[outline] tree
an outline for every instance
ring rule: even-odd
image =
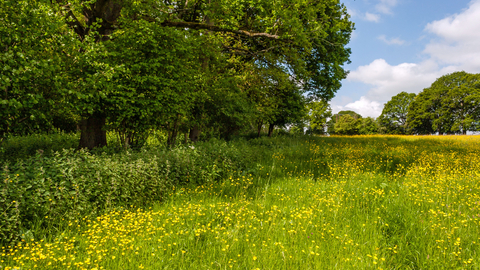
[[[352,116],[349,114],[344,114],[346,115],[339,116],[339,117],[335,124],[334,123],[335,134],[340,135],[358,135],[359,133],[359,127],[361,126],[361,122],[362,122],[361,118],[356,118]]]
[[[480,116],[480,74],[470,74],[463,71],[445,75],[437,79],[430,87],[423,90],[415,99],[411,104],[409,108],[407,122],[413,133],[422,134],[430,134],[434,133],[443,134],[451,134],[458,133],[465,134],[469,131],[476,131],[480,130],[480,124],[478,120]]]
[[[106,52],[103,62],[116,70],[112,77],[102,82],[106,100],[110,106],[103,109],[110,127],[118,132],[125,146],[141,146],[145,140],[149,130],[160,127],[168,132],[168,144],[174,144],[181,125],[190,115],[195,102],[199,99],[206,73],[198,69],[199,62],[196,44],[208,38],[184,33],[175,29],[163,27],[157,24],[146,21],[127,21],[122,24],[125,29],[117,31],[111,35],[111,39],[103,42]],[[208,55],[206,51],[203,55]]]
[[[356,120],[361,118],[363,117],[359,114],[355,112],[350,110],[345,110],[347,111],[341,111],[336,114],[333,115],[327,123],[327,132],[332,135],[336,134],[335,125],[341,117],[345,115],[349,115],[353,117]]]
[[[325,134],[325,130],[327,126],[327,119],[333,116],[330,107],[330,106],[327,102],[323,100],[317,101],[312,101],[307,104],[307,109],[308,113],[306,119],[308,123],[308,128],[307,132],[313,134]]]
[[[414,100],[416,95],[413,93],[410,94],[405,92],[401,92],[393,97],[391,100],[386,103],[378,120],[379,124],[384,129],[385,133],[390,134],[406,134],[408,130],[407,127],[407,118],[408,110],[410,103]]]
[[[447,83],[442,83],[449,89],[442,105],[443,111],[449,111],[452,115],[452,124],[450,128],[450,132],[459,133],[466,135],[467,131],[480,131],[480,74],[469,74],[465,72],[457,72],[450,75],[450,77]]]
[[[377,121],[373,118],[371,117],[367,117],[365,118],[361,118],[361,122],[359,123],[358,134],[361,135],[370,135],[377,134],[379,130],[379,126]]]
[[[423,91],[419,93],[411,103],[408,109],[407,120],[408,129],[410,133],[423,135],[427,134],[431,134],[435,132],[433,128],[432,122],[433,114],[435,110],[434,104],[438,107],[438,104],[432,96],[432,93],[428,90],[424,89]]]

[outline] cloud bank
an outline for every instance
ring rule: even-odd
[[[480,0],[473,0],[466,9],[459,13],[428,24],[424,30],[434,36],[425,47],[423,52],[429,59],[419,63],[404,63],[397,65],[391,65],[383,59],[377,59],[367,65],[359,67],[348,75],[347,80],[361,82],[371,86],[366,96],[362,96],[359,100],[349,103],[344,106],[335,106],[334,111],[344,109],[352,109],[364,116],[378,117],[381,113],[384,103],[391,99],[391,97],[403,91],[411,93],[418,93],[430,85],[440,76],[457,71],[464,70],[471,73],[480,73],[480,19]],[[377,6],[378,10],[386,14],[391,11],[391,7],[396,6],[397,0],[382,0]],[[388,39],[385,35],[377,38],[391,45],[402,45],[405,41],[398,39]]]

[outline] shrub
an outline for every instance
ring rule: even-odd
[[[0,238],[4,244],[19,239],[23,232],[37,227],[41,228],[80,219],[85,216],[97,215],[108,209],[130,206],[142,207],[154,201],[163,201],[174,186],[189,185],[200,185],[212,181],[218,181],[234,174],[242,174],[263,156],[259,154],[259,145],[247,146],[245,142],[229,143],[218,140],[212,140],[207,142],[200,142],[193,146],[179,146],[170,150],[162,147],[145,147],[138,151],[129,151],[117,152],[106,149],[90,152],[83,150],[76,151],[72,149],[56,151],[49,155],[39,151],[32,157],[14,162],[7,162],[2,165],[0,193]]]

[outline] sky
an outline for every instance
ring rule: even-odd
[[[428,87],[439,77],[457,71],[465,71],[471,73],[480,73],[480,0],[341,0],[345,5],[356,28],[347,47],[351,48],[350,64],[343,66],[350,72],[330,103],[333,114],[343,110],[352,110],[366,117],[377,117],[381,114],[384,104],[399,92],[418,93]]]

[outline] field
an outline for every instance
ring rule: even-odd
[[[222,179],[205,178],[203,182],[182,184],[171,187],[162,202],[153,202],[142,207],[135,205],[110,208],[105,213],[65,221],[46,237],[23,235],[23,240],[18,245],[1,247],[0,269],[290,269],[480,269],[480,136],[359,136],[354,137],[291,137],[256,140],[251,147],[269,155],[255,159],[244,170],[227,172]]]

